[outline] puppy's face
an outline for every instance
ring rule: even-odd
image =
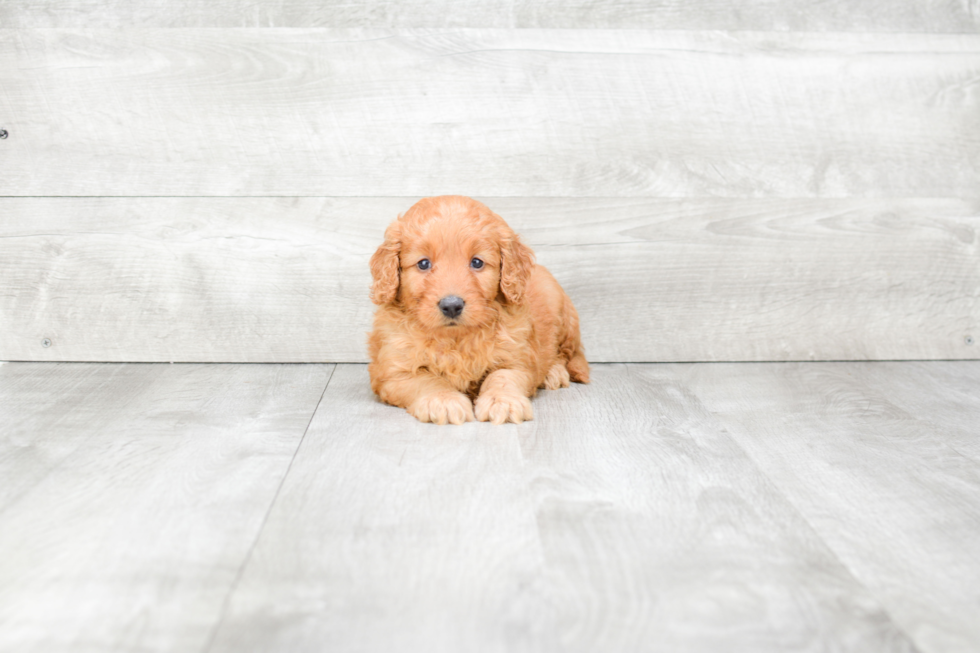
[[[481,234],[470,221],[438,218],[429,221],[402,242],[400,285],[400,298],[404,306],[420,324],[430,329],[480,327],[490,324],[496,312],[494,301],[499,291],[500,271],[500,248],[492,234]]]
[[[424,327],[433,331],[484,327],[491,324],[501,303],[521,303],[526,283],[534,264],[533,254],[519,239],[502,219],[482,204],[469,198],[450,196],[421,200],[389,227],[385,235],[385,241],[372,258],[371,267],[374,280],[372,298],[378,304],[399,303],[410,317]]]

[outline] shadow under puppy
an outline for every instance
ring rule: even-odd
[[[460,424],[475,419],[499,424],[533,419],[530,399],[540,387],[555,389],[568,386],[571,380],[587,384],[590,372],[580,340],[578,315],[569,297],[546,268],[535,264],[533,251],[523,244],[506,222],[483,204],[466,196],[444,196],[421,199],[387,228],[384,242],[371,258],[372,300],[379,305],[369,339],[371,389],[386,403],[401,407],[423,422]]]

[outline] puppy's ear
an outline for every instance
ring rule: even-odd
[[[374,303],[380,305],[392,303],[396,299],[400,276],[401,222],[395,221],[386,229],[384,241],[371,258],[370,267],[373,279],[371,294],[371,298]]]
[[[525,289],[535,263],[534,253],[530,248],[523,244],[516,234],[511,233],[501,241],[501,267],[500,288],[507,302],[513,304],[519,304],[523,302]]]

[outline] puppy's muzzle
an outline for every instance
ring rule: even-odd
[[[438,301],[438,306],[444,316],[450,319],[455,319],[459,317],[463,311],[466,302],[461,298],[457,296],[448,296]]]

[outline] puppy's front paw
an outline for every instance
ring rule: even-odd
[[[449,423],[458,425],[468,421],[474,420],[473,404],[468,397],[459,392],[447,390],[426,395],[419,398],[408,407],[408,412],[423,422],[430,422],[441,425]]]
[[[488,390],[480,395],[475,402],[475,408],[476,418],[481,421],[489,421],[498,425],[509,421],[517,424],[533,419],[533,411],[530,400],[525,396],[516,393],[496,390]]]

